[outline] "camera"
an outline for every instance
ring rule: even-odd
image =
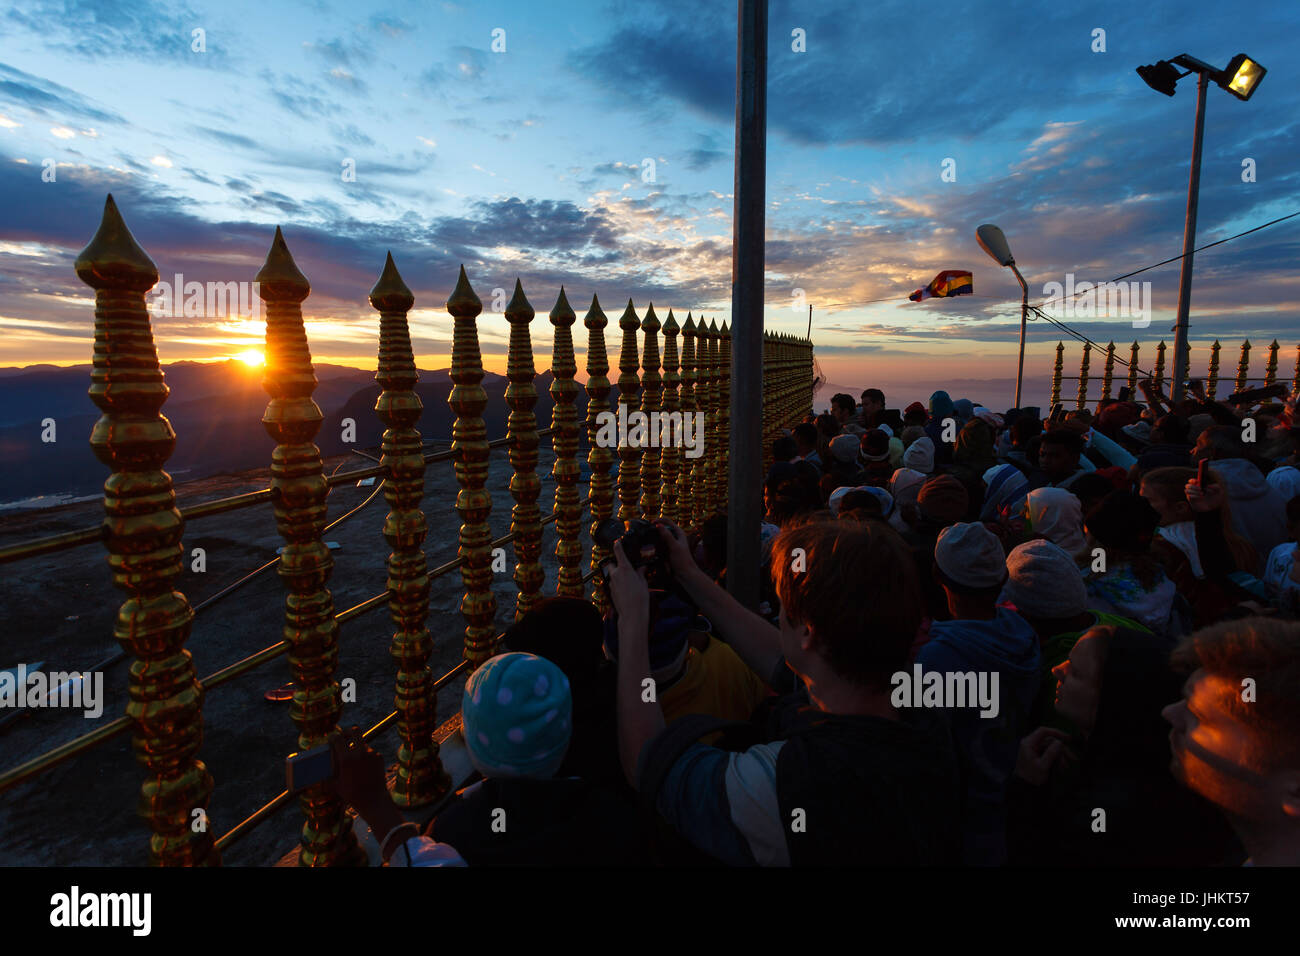
[[[626,529],[617,519],[606,519],[599,524],[593,535],[595,542],[612,553],[615,542],[621,542],[624,553],[634,569],[645,566],[648,572],[663,563],[668,554],[667,547],[662,540],[657,528],[650,522],[642,519],[633,519],[627,522]]]

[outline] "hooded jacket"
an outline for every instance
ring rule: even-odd
[[[982,716],[979,708],[966,707],[951,712],[951,724],[960,764],[964,795],[963,861],[968,865],[999,865],[1006,860],[1006,789],[1015,765],[1020,738],[1024,733],[1040,680],[1041,645],[1034,629],[1018,613],[999,607],[993,620],[960,620],[932,623],[930,640],[918,650],[916,661],[926,671],[997,674],[998,680],[998,709],[995,716]]]
[[[1249,569],[1257,576],[1262,575],[1267,558],[1274,548],[1288,539],[1286,511],[1286,504],[1281,493],[1269,484],[1257,466],[1243,457],[1211,461],[1210,466],[1227,487],[1234,528],[1253,545],[1260,560],[1257,568]]]

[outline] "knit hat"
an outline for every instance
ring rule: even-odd
[[[850,486],[845,485],[839,487],[832,491],[828,498],[828,507],[832,515],[838,516],[842,499],[851,491],[855,489]]]
[[[906,498],[914,502],[921,486],[926,481],[926,475],[913,469],[899,468],[891,476],[889,490],[896,503],[901,498]]]
[[[1141,420],[1133,423],[1122,426],[1122,430],[1126,435],[1142,444],[1151,444],[1151,423],[1145,420]]]
[[[890,438],[894,437],[894,430],[887,424],[883,422],[875,427],[883,433]]]
[[[1006,561],[1009,577],[1002,596],[1024,614],[1041,618],[1063,618],[1075,616],[1086,610],[1088,599],[1085,583],[1072,557],[1059,546],[1045,539],[1035,539],[1020,545],[1012,550]]]
[[[1000,584],[1006,579],[1007,572],[1005,555],[998,539],[979,522],[953,524],[939,533],[935,548],[935,562],[946,577],[958,584],[974,588],[991,588]]]
[[[860,439],[854,434],[841,434],[832,439],[829,446],[831,454],[839,462],[852,463],[856,461],[860,447]]]
[[[1212,416],[1206,413],[1199,413],[1190,416],[1187,421],[1188,427],[1188,441],[1195,442],[1201,433],[1215,426],[1215,421]]]
[[[463,736],[473,764],[485,777],[507,777],[545,779],[552,776],[562,761],[570,743],[572,702],[569,681],[554,663],[530,653],[506,653],[489,659],[472,674],[465,685],[462,702]]]
[[[914,401],[904,409],[904,416],[919,413],[927,413],[926,405],[918,401]]]
[[[1003,427],[1004,422],[1003,416],[993,412],[989,409],[983,406],[975,406],[973,410],[974,417],[979,418],[995,429]]]
[[[925,436],[925,432],[924,427],[917,425],[912,425],[907,427],[902,431],[901,440],[905,448],[910,447],[916,440]]]
[[[669,667],[681,656],[697,617],[695,610],[673,594],[662,591],[651,591],[651,631],[649,637],[649,661],[652,672]],[[619,642],[616,617],[606,617],[604,647],[611,660],[618,660]]]
[[[1116,402],[1101,410],[1097,417],[1096,422],[1102,429],[1122,428],[1133,424],[1140,419],[1141,409],[1133,402]]]
[[[875,486],[863,486],[860,490],[866,491],[876,497],[880,501],[882,517],[888,518],[892,512],[894,505],[894,501],[892,496],[886,489]]]
[[[927,480],[921,488],[917,498],[917,505],[920,512],[926,518],[946,525],[958,521],[966,514],[969,504],[969,496],[966,489],[959,480],[951,475],[940,475]]]
[[[872,429],[864,434],[860,444],[861,456],[864,460],[872,462],[883,461],[889,456],[889,436],[880,429]]]
[[[927,436],[924,436],[915,440],[906,450],[903,457],[903,466],[926,474],[931,473],[934,469],[935,447],[932,439]]]
[[[995,466],[985,471],[982,477],[986,488],[985,498],[980,517],[985,521],[993,520],[1001,509],[1016,500],[1025,496],[1028,490],[1028,481],[1022,472],[1015,465],[1007,463]]]

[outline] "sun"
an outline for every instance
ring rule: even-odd
[[[251,368],[255,368],[263,366],[265,362],[264,354],[260,350],[250,349],[233,356],[237,359],[241,361]]]

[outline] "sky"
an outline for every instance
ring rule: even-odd
[[[736,9],[730,2],[215,2],[29,0],[0,9],[0,366],[88,363],[93,351],[93,299],[71,265],[97,227],[108,192],[166,281],[251,282],[279,225],[313,292],[303,307],[315,360],[374,368],[379,318],[365,300],[389,250],[417,299],[410,321],[420,367],[447,366],[451,323],[444,306],[462,263],[486,310],[478,322],[487,368],[503,372],[508,326],[500,310],[518,278],[538,315],[531,326],[538,370],[549,368],[550,310],[562,285],[580,318],[597,293],[613,330],[625,305],[730,320]],[[916,381],[1014,378],[1020,287],[974,243],[979,223],[1001,225],[1037,304],[1049,282],[1101,282],[1181,253],[1195,102],[1194,74],[1169,99],[1144,85],[1134,67],[1185,52],[1220,67],[1243,51],[1270,70],[1252,99],[1242,103],[1212,84],[1208,94],[1197,244],[1201,246],[1300,209],[1300,4],[1130,3],[770,2],[765,318],[768,329],[804,333],[810,304],[816,357],[831,382],[904,391]],[[1282,341],[1284,376],[1300,339],[1300,217],[1198,254],[1192,296],[1193,370],[1203,366],[1207,342]],[[154,329],[161,361],[219,360],[259,350],[265,329],[259,316],[155,314]],[[1176,262],[1134,278],[1149,283],[1150,327],[1136,330],[1129,317],[1054,314],[1099,342],[1171,341],[1180,269]],[[975,295],[910,303],[906,297],[943,269],[972,270]],[[1040,320],[1030,322],[1027,376],[1046,379],[1060,333]]]

